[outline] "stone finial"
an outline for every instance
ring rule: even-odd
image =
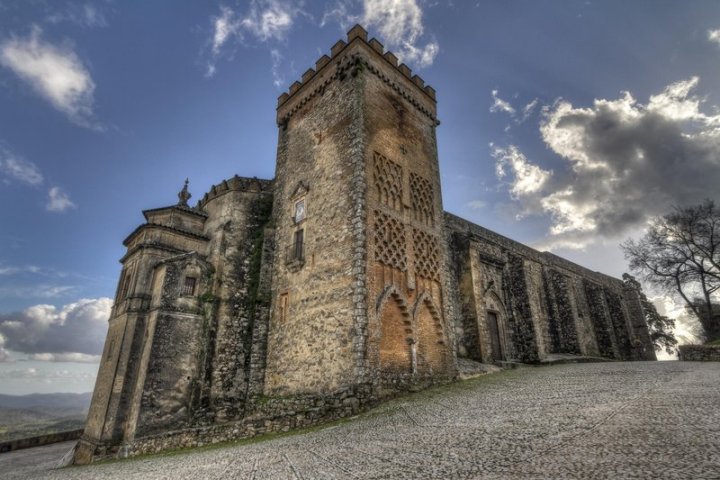
[[[182,189],[178,194],[179,202],[178,200],[178,205],[187,207],[188,205],[188,201],[192,196],[188,189],[189,180],[190,179],[186,178],[184,185]]]

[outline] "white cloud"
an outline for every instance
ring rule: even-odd
[[[537,193],[542,190],[552,176],[552,171],[544,170],[536,165],[531,164],[522,152],[515,146],[512,145],[507,148],[494,147],[491,153],[496,161],[496,174],[499,179],[502,179],[509,175],[511,177],[510,190],[511,196],[516,199],[524,198]]]
[[[325,10],[320,25],[324,26],[331,22],[337,22],[343,31],[347,31],[352,25],[359,23],[368,28],[376,28],[382,41],[388,49],[398,56],[399,60],[412,65],[418,69],[432,65],[439,51],[439,43],[434,39],[423,40],[424,31],[423,12],[417,0],[364,0],[360,2],[349,0],[338,0]],[[357,7],[358,3],[362,4],[361,12]]]
[[[433,39],[422,45],[421,41],[424,31],[424,27],[422,19],[423,12],[416,0],[364,0],[363,5],[362,23],[369,28],[375,27],[386,44],[398,57],[401,61],[414,64],[418,68],[431,66],[439,51],[439,44]]]
[[[43,177],[38,167],[33,163],[17,156],[7,149],[0,145],[0,173],[7,179],[17,180],[28,185],[35,186],[40,185],[43,181]]]
[[[216,72],[216,63],[229,43],[242,41],[248,35],[260,42],[281,41],[285,39],[287,33],[293,25],[293,18],[303,12],[289,0],[253,0],[248,11],[244,15],[227,6],[221,6],[219,15],[212,18],[211,58],[207,65],[206,76],[211,78]],[[275,78],[277,78],[275,63],[273,64]]]
[[[113,301],[109,298],[99,298],[97,299],[82,299],[59,308],[43,304],[30,307],[22,312],[10,314],[0,314],[0,355],[8,350],[29,354],[33,360],[58,361],[93,362],[97,360],[97,356],[101,354],[107,330],[107,323]]]
[[[284,83],[284,79],[280,72],[280,68],[283,58],[278,49],[273,49],[269,52],[271,53],[273,84],[278,88],[282,87]]]
[[[31,354],[29,357],[30,360],[53,362],[63,362],[86,363],[97,363],[101,360],[101,355],[92,355],[74,352],[75,353],[43,353]]]
[[[709,41],[717,44],[720,45],[720,29],[716,29],[714,30],[708,30],[708,39]]]
[[[487,202],[480,200],[474,200],[469,202],[465,205],[472,210],[484,210],[487,206]]]
[[[49,299],[56,298],[73,293],[77,288],[71,285],[63,285],[41,284],[40,285],[28,286],[6,286],[0,287],[0,298],[4,297],[27,298],[38,298]]]
[[[352,13],[354,0],[339,0],[326,9],[320,22],[320,26],[323,27],[332,22],[337,22],[343,31],[347,31],[351,26],[361,21],[361,16],[358,14],[356,15]]]
[[[47,384],[55,384],[62,388],[66,388],[68,383],[86,385],[92,385],[96,377],[95,373],[84,371],[79,371],[72,369],[49,370],[32,367],[23,368],[5,369],[0,370],[0,379],[11,380],[30,380]]]
[[[58,187],[51,187],[48,193],[48,200],[46,205],[46,209],[51,212],[64,212],[70,209],[76,208],[76,206],[70,199],[69,195],[63,191]]]
[[[0,265],[0,276],[6,276],[19,274],[24,273],[29,273],[38,274],[44,271],[39,267],[31,265],[25,266],[6,266]]]
[[[104,14],[97,6],[91,3],[79,4],[71,3],[64,6],[64,10],[54,12],[47,16],[47,21],[51,23],[58,23],[69,22],[84,27],[107,27],[107,21]]]
[[[221,12],[219,16],[214,17],[212,47],[212,51],[214,55],[218,55],[222,46],[226,43],[229,38],[239,32],[240,22],[236,17],[235,12],[230,8],[225,6],[221,6]]]
[[[292,25],[292,18],[293,10],[289,3],[278,1],[280,0],[267,0],[263,1],[254,1],[248,14],[241,22],[242,27],[251,33],[261,41],[266,41],[270,39],[281,40]]]
[[[515,189],[524,176],[530,180],[534,176],[526,174],[532,163],[522,164],[523,168],[512,170],[511,195],[529,212],[547,214],[553,218],[546,247],[581,248],[601,238],[616,239],[641,226],[651,217],[664,213],[674,204],[686,205],[697,203],[708,197],[718,199],[720,195],[717,186],[720,182],[720,114],[709,115],[700,111],[704,101],[692,93],[699,83],[697,76],[669,85],[662,92],[651,96],[646,104],[641,104],[628,92],[623,92],[617,100],[596,99],[591,107],[575,107],[567,101],[557,100],[553,106],[545,108],[540,133],[548,148],[562,159],[565,165],[537,189]],[[496,158],[501,168],[510,162],[502,155]]]
[[[523,107],[523,112],[522,117],[517,122],[522,123],[528,119],[532,114],[535,110],[539,103],[539,99],[536,98],[530,102]]]
[[[515,107],[513,107],[511,103],[499,97],[499,93],[497,89],[491,91],[491,95],[493,99],[493,103],[490,108],[489,111],[493,113],[497,113],[502,112],[508,114],[514,121],[518,125],[523,123],[532,115],[539,103],[539,99],[535,98],[524,106],[519,114]],[[510,130],[510,124],[505,129],[506,132]]]
[[[85,127],[100,128],[92,122],[95,85],[88,70],[74,51],[68,46],[56,46],[42,40],[42,30],[36,25],[27,38],[12,37],[0,44],[0,64],[11,70],[34,89],[36,93],[48,101],[57,109],[66,114],[71,121]]]
[[[12,358],[9,352],[4,348],[5,346],[6,341],[4,336],[0,332],[0,363],[12,362]]]
[[[491,93],[493,100],[493,104],[490,108],[489,111],[494,113],[499,112],[504,112],[509,114],[512,116],[516,113],[515,109],[506,101],[498,97],[498,90],[492,90]]]

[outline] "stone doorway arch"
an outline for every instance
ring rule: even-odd
[[[508,358],[509,349],[507,319],[503,302],[495,292],[489,292],[486,297],[486,308],[484,321],[485,325],[486,339],[484,343],[487,350],[487,354],[483,355],[483,359],[492,363],[503,361]]]

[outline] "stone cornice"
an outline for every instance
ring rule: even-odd
[[[127,246],[134,236],[135,236],[141,231],[145,229],[151,228],[164,230],[201,240],[208,241],[209,239],[207,236],[199,234],[182,229],[154,223],[145,223],[136,228],[123,242],[123,245]]]
[[[179,254],[186,253],[185,251],[162,244],[152,243],[143,243],[135,246],[128,250],[126,253],[119,261],[121,264],[123,263],[137,252],[141,250],[156,250],[175,254]]]

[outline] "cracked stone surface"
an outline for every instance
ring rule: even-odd
[[[72,446],[70,442],[0,455],[0,479],[221,479],[329,479],[446,478],[479,479],[611,478],[720,479],[720,363],[670,362],[623,363],[574,364],[509,371],[421,393],[390,402],[354,420],[315,431],[259,442],[63,469],[53,469],[54,462]]]

